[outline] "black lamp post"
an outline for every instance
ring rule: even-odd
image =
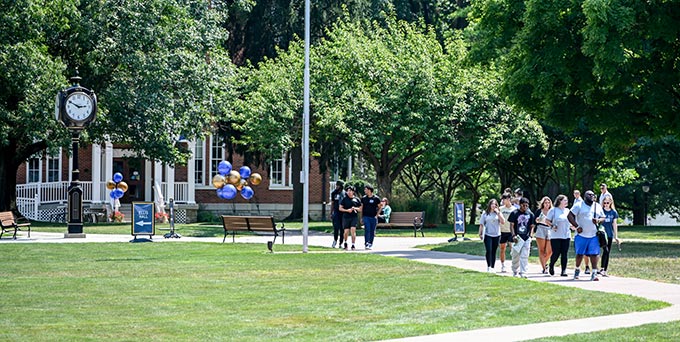
[[[642,190],[644,194],[644,199],[643,197],[644,203],[644,216],[643,214],[644,221],[643,226],[647,226],[647,222],[648,204],[648,193],[650,190],[650,184],[645,182],[642,186]]]
[[[95,93],[91,90],[80,86],[79,83],[82,78],[78,76],[78,72],[76,69],[76,76],[70,77],[71,87],[58,92],[57,97],[58,118],[71,133],[73,159],[72,168],[72,180],[68,189],[68,230],[64,237],[85,237],[83,230],[83,207],[82,203],[83,192],[79,180],[78,149],[80,134],[95,118],[97,107],[97,101]]]

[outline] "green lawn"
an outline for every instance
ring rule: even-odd
[[[589,333],[576,334],[559,337],[554,337],[532,340],[530,341],[541,341],[552,342],[556,341],[593,342],[609,342],[632,341],[638,341],[642,342],[649,341],[680,341],[680,320],[668,323],[648,324],[636,327],[608,330]]]
[[[619,229],[619,234],[622,239],[632,239],[655,240],[680,240],[680,226],[621,226]]]
[[[591,292],[554,285],[363,253],[348,253],[313,247],[308,254],[297,253],[298,246],[279,246],[275,254],[265,253],[261,244],[173,243],[2,244],[3,260],[1,264],[0,287],[3,291],[0,313],[0,341],[145,340],[181,340],[194,341],[217,340],[252,341],[289,340],[370,340],[411,336],[611,314],[662,308],[668,305],[630,296]],[[531,296],[532,306],[516,299]],[[570,298],[570,306],[563,306],[563,298]]]
[[[610,257],[609,274],[618,276],[639,278],[677,284],[680,284],[680,263],[677,259],[680,255],[680,243],[670,242],[666,243],[648,242],[623,242],[621,252],[614,246]],[[446,244],[425,246],[419,247],[438,251],[453,252],[483,256],[485,252],[484,246],[480,240],[454,242]],[[535,242],[532,242],[532,249],[529,262],[538,263],[538,255]],[[573,242],[569,252],[569,267],[574,268],[574,249]],[[506,254],[510,261],[510,252],[508,248]]]

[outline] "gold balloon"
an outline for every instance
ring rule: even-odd
[[[126,182],[122,181],[117,184],[117,188],[125,192],[128,190],[128,184]]]
[[[225,183],[225,177],[224,177],[221,175],[218,174],[213,177],[212,182],[213,186],[217,189],[219,189],[223,187]]]
[[[116,184],[113,180],[109,180],[108,182],[107,180],[106,186],[108,190],[114,190],[116,188]]]
[[[237,185],[235,185],[235,186],[239,192],[240,191],[244,188],[243,187],[247,185],[247,181],[245,179],[241,179]]]
[[[228,183],[233,185],[236,186],[240,183],[241,177],[238,171],[236,171],[232,170],[227,177],[227,181]]]
[[[262,176],[258,173],[252,173],[249,179],[252,185],[259,185],[262,181]]]

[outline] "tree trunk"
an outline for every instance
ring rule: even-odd
[[[297,146],[292,149],[290,161],[292,166],[291,170],[292,174],[293,196],[292,210],[288,217],[284,220],[298,220],[302,219],[303,213],[303,199],[304,193],[303,184],[300,183],[300,173],[302,169],[302,153],[301,146]]]
[[[12,211],[18,214],[16,203],[16,177],[18,170],[18,164],[12,159],[0,158],[0,211]],[[2,153],[4,156],[13,155],[7,151],[3,148]]]

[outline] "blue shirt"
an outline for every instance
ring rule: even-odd
[[[613,238],[613,224],[615,221],[619,216],[616,210],[614,209],[608,211],[606,210],[603,211],[605,216],[604,221],[602,224],[605,229],[606,233],[609,238]]]

